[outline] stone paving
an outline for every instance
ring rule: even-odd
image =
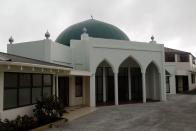
[[[155,102],[143,104],[142,103],[136,104],[129,104],[117,106],[113,106],[101,107],[96,111],[92,113],[72,121],[60,126],[61,127],[49,129],[48,131],[196,131],[196,95],[191,95],[180,94],[176,95],[172,95],[168,96],[168,102]]]

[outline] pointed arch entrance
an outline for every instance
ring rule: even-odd
[[[129,103],[127,102],[136,101],[142,101],[142,78],[140,65],[136,60],[131,57],[128,57],[123,61],[119,67],[118,78],[118,88],[119,96],[118,94],[119,102],[120,104]]]
[[[160,90],[160,76],[158,68],[154,63],[155,62],[152,62],[147,66],[146,71],[146,96],[147,100],[160,100],[161,91]]]
[[[96,86],[95,84],[96,88],[96,104],[97,106],[102,105],[113,105],[115,100],[114,95],[114,75],[111,65],[105,60],[103,60],[98,66],[96,70]]]

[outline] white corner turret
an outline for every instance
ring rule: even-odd
[[[11,36],[9,39],[9,43],[12,44],[14,41],[13,37]]]
[[[155,39],[153,35],[151,37],[151,41],[148,43],[156,44],[156,41],[153,39]]]
[[[82,29],[83,33],[81,35],[81,40],[88,40],[89,39],[89,35],[88,35],[86,27],[85,27]]]
[[[49,39],[50,35],[50,34],[47,29],[47,32],[45,34],[46,39]]]

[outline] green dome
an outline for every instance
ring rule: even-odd
[[[83,28],[86,28],[88,33],[90,37],[101,38],[109,39],[124,40],[129,41],[129,39],[124,32],[123,32],[118,28],[110,24],[106,23],[94,19],[90,19],[73,25],[64,30],[61,34],[57,37],[56,42],[69,46],[70,44],[70,40],[73,39],[80,40],[81,36],[81,35],[83,32]]]

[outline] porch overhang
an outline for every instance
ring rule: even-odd
[[[28,63],[18,62],[14,62],[0,61],[0,65],[12,66],[27,67],[35,68],[33,67],[38,68],[46,69],[59,70],[57,71],[61,70],[66,71],[70,71],[71,69],[72,68],[62,67],[55,66],[45,65],[38,64]]]

